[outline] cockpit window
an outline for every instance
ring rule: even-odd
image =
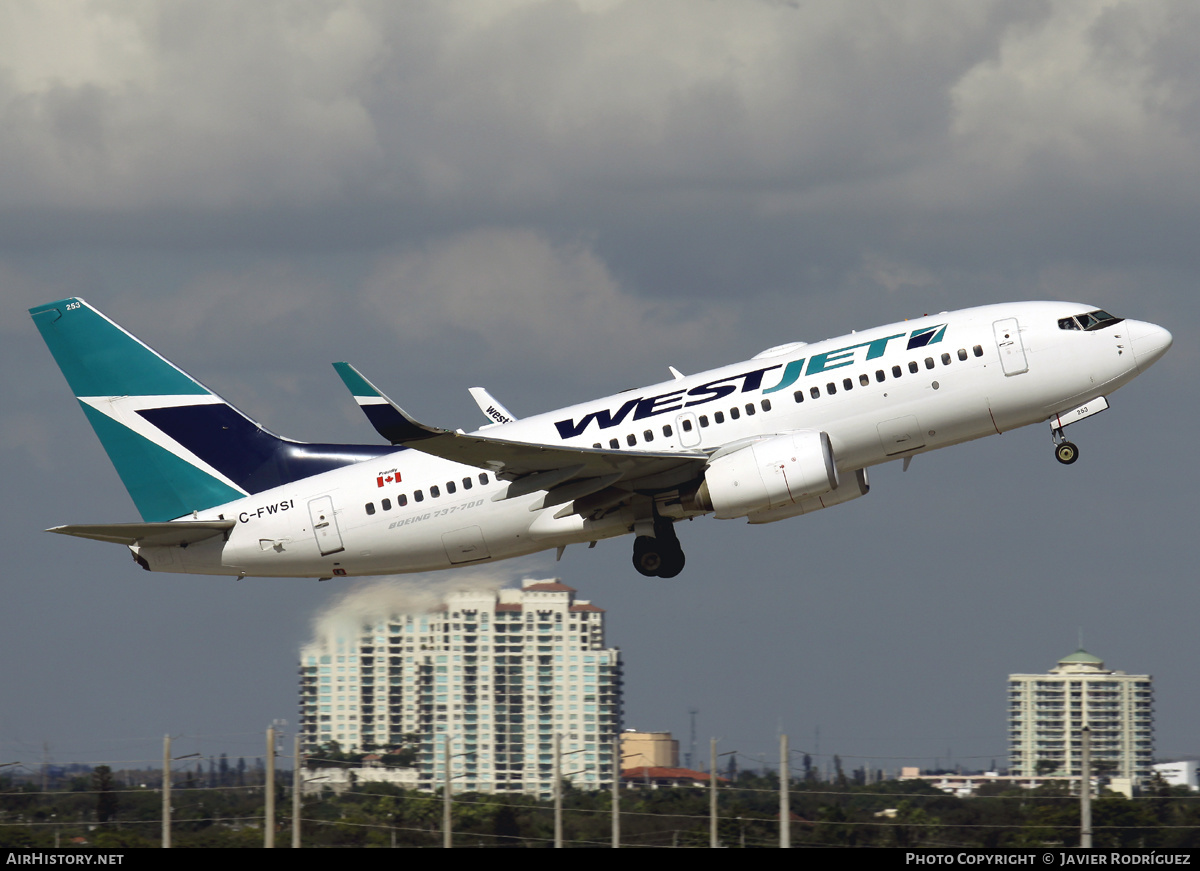
[[[1080,330],[1091,331],[1101,329],[1121,322],[1123,318],[1116,317],[1103,310],[1097,310],[1072,317],[1059,319],[1058,324],[1059,328],[1065,330]]]

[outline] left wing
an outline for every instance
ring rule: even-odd
[[[669,489],[701,476],[709,455],[696,451],[662,452],[589,449],[510,441],[436,428],[418,422],[375,387],[347,362],[333,365],[376,430],[393,444],[406,446],[434,456],[492,471],[500,478],[513,482],[503,498],[511,498],[542,490],[550,491],[543,505],[561,504],[611,488],[629,492]]]

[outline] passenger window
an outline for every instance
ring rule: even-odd
[[[802,390],[797,390],[794,394],[794,399],[796,403],[802,403],[804,400],[804,395]]]
[[[819,398],[820,394],[820,388],[815,386],[810,389],[810,396],[814,399]]]
[[[397,506],[400,507],[406,506],[408,502],[407,494],[400,494],[397,498]]]
[[[619,449],[619,441],[615,438],[610,439],[609,445],[610,449],[616,450]]]
[[[434,485],[430,487],[430,494],[432,498],[439,498],[441,494],[438,485]]]
[[[632,447],[637,445],[636,435],[632,434],[627,435],[627,444]]]
[[[892,374],[894,378],[900,378],[902,374],[902,368],[898,365],[894,365],[892,368]]]
[[[843,381],[843,389],[847,391],[851,390],[853,386],[853,381],[849,378],[845,378]]]
[[[418,503],[424,501],[424,496],[422,490],[418,490],[414,492],[414,501]]]
[[[390,511],[392,506],[391,504],[391,500],[387,498],[383,498],[381,501],[382,510],[386,511]]]
[[[470,477],[465,477],[462,479],[462,483],[464,490],[468,490],[472,489],[473,483]]]
[[[670,437],[673,433],[672,427],[669,425],[664,425],[662,429],[664,437]],[[689,427],[691,422],[686,422],[689,423]]]
[[[926,357],[925,360],[925,365],[927,369],[933,369],[935,366],[935,360],[931,357]]]
[[[836,394],[836,386],[834,382],[829,382],[826,388],[826,392],[830,395]]]
[[[950,365],[952,359],[950,353],[943,353],[941,356],[941,360],[944,365]]]
[[[732,420],[736,420],[740,418],[740,410],[736,407],[731,408],[729,413]]]
[[[979,357],[983,356],[983,350],[981,345],[975,345],[972,350],[975,357]]]
[[[653,432],[648,429],[643,432],[643,437],[645,442],[650,442],[654,440]]]
[[[709,421],[706,415],[700,415],[699,417],[700,427],[705,428],[709,426]]]
[[[714,419],[717,424],[721,424],[725,422],[724,413],[720,411],[714,412]]]
[[[765,412],[769,412],[771,409],[771,401],[768,399],[762,399],[761,404],[762,410]]]
[[[595,449],[601,449],[602,447],[601,443],[594,443],[592,447]]]
[[[367,515],[375,515],[375,507],[373,503],[366,503],[365,510]]]
[[[917,373],[919,370],[919,364],[915,361],[910,361],[908,366],[910,373]]]
[[[756,409],[753,403],[747,403],[745,407],[747,416],[752,416],[756,413]]]
[[[488,485],[488,475],[485,473],[480,473],[478,477],[479,481],[481,485]]]
[[[886,375],[884,370],[876,370],[875,377],[877,382],[881,382],[885,381]]]
[[[968,359],[968,355],[966,349],[959,349],[957,353],[959,361],[965,361]]]
[[[859,375],[859,381],[861,386],[868,386],[870,382],[869,376],[865,373]]]
[[[456,491],[456,487],[455,482],[449,481],[446,485],[446,489],[448,494],[454,494]]]

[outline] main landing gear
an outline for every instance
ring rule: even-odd
[[[685,557],[675,532],[673,523],[670,519],[656,517],[654,523],[654,535],[640,535],[635,539],[632,559],[635,569],[644,576],[667,578],[673,578],[681,572],[685,564]]]

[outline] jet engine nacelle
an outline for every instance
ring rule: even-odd
[[[840,504],[865,495],[870,490],[866,469],[857,469],[852,480],[843,480],[835,490],[818,496],[804,498],[794,504],[771,510],[751,513],[748,517],[748,522],[752,524],[763,524],[798,516]]]
[[[731,519],[757,513],[794,507],[803,500],[833,491],[838,487],[838,474],[829,437],[825,432],[802,431],[761,439],[727,453],[715,455],[704,472],[704,480],[695,496],[697,505],[704,510],[713,510],[717,519]]]

